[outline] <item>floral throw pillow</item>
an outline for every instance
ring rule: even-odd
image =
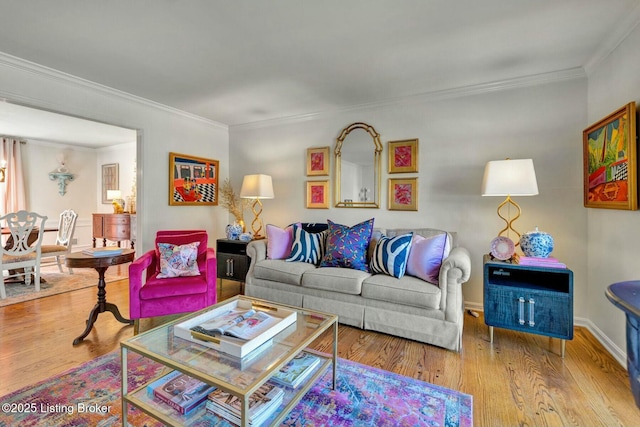
[[[166,243],[158,243],[158,249],[160,253],[160,271],[156,278],[169,278],[185,276],[196,276],[200,274],[197,262],[197,257],[199,242],[194,242],[183,245],[177,245]]]
[[[367,254],[367,250],[373,229],[374,218],[368,220],[350,227],[338,224],[328,220],[328,227],[327,246],[320,267],[340,267],[368,271]]]

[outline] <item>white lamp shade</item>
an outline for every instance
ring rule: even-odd
[[[256,174],[254,175],[245,175],[243,181],[240,193],[240,198],[259,199],[274,199],[274,194],[271,175]]]
[[[107,190],[107,199],[114,200],[121,199],[122,197],[121,191],[119,190]]]
[[[539,194],[534,167],[532,159],[506,159],[508,160],[490,161],[486,164],[482,186],[482,196],[530,196]]]

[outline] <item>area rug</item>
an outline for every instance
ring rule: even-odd
[[[321,377],[283,422],[281,426],[344,426],[469,427],[473,426],[472,407],[472,396],[442,387],[345,360],[341,358],[338,363],[338,378],[336,391],[331,390],[332,377],[330,369]],[[90,426],[107,427],[121,425],[120,360],[119,352],[112,352],[64,373],[0,398],[0,427]],[[146,379],[159,375],[163,366],[134,354],[128,360],[130,390],[142,385]],[[135,427],[154,427],[162,425],[136,408],[130,408],[128,415],[129,425]],[[189,425],[199,426],[230,426],[228,422],[206,415]]]
[[[98,274],[94,269],[80,268],[73,269],[73,274],[69,274],[64,266],[64,273],[60,273],[57,265],[41,267],[41,276],[46,282],[41,284],[41,290],[36,293],[34,284],[27,285],[20,283],[9,283],[5,284],[7,295],[7,299],[0,299],[0,307],[49,296],[72,291],[92,286],[97,287],[98,278]],[[109,268],[106,272],[105,279],[107,283],[128,278],[126,264],[121,266]]]

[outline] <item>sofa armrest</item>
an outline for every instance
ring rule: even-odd
[[[266,259],[267,243],[266,239],[252,240],[247,246],[247,254],[250,258],[250,263],[248,271],[245,280],[247,284],[252,284],[253,275],[255,264],[259,261]]]
[[[449,255],[443,262],[440,269],[439,278],[439,284],[442,296],[441,301],[441,308],[444,312],[446,320],[457,322],[463,311],[463,305],[462,284],[468,281],[471,273],[471,263],[470,254],[466,248],[460,247],[456,247],[451,250]]]

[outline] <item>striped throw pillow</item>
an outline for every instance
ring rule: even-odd
[[[293,262],[304,262],[318,265],[324,254],[325,242],[327,233],[324,231],[320,233],[310,233],[306,231],[298,224],[293,224],[293,242],[291,251],[286,261]]]
[[[413,233],[406,234],[393,237],[381,236],[376,245],[369,265],[370,269],[373,273],[383,273],[398,278],[402,278],[405,273],[413,236]]]

